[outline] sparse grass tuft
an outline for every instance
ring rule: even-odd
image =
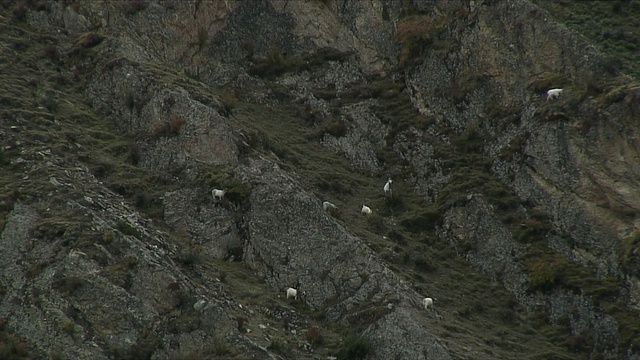
[[[122,220],[116,224],[116,228],[121,232],[126,235],[134,236],[140,238],[141,236],[140,232],[134,227],[127,222]]]

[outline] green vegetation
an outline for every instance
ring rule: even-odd
[[[559,1],[553,0],[534,0],[533,2],[546,10],[560,22],[584,35],[605,54],[610,56],[607,63],[602,64],[603,70],[614,73],[618,70],[640,79],[640,63],[637,50],[640,45],[640,24],[637,20],[640,16],[640,2],[636,0],[627,1],[623,0],[598,0],[588,1],[566,0]]]
[[[214,339],[212,346],[211,351],[214,355],[222,356],[231,354],[231,351],[229,345],[224,337],[220,336],[215,336]]]
[[[258,76],[270,79],[274,78],[285,73],[293,73],[317,68],[325,64],[329,61],[343,61],[351,54],[338,51],[332,48],[322,48],[313,53],[302,54],[301,56],[289,56],[283,53],[274,45],[265,59],[257,61],[255,65],[247,70],[250,75]]]
[[[179,255],[177,260],[181,263],[186,266],[191,266],[199,264],[203,262],[202,250],[202,246],[194,243],[188,242],[186,246],[182,249]]]
[[[530,265],[530,278],[531,276],[530,286],[531,290],[548,290],[559,284],[562,280],[563,273],[567,263],[567,261],[562,255],[556,255],[549,261],[548,259],[542,258],[537,259],[534,263]]]
[[[140,233],[137,229],[127,222],[123,220],[117,222],[116,228],[121,232],[126,235],[138,237],[142,237]]]
[[[68,334],[72,336],[75,332],[75,323],[72,321],[67,321],[63,326],[63,331]]]
[[[85,280],[77,276],[70,276],[60,275],[54,280],[53,284],[53,288],[61,292],[70,295],[74,295],[75,291],[81,288],[84,284]]]
[[[341,348],[337,354],[337,358],[340,360],[344,360],[365,359],[372,353],[373,347],[370,341],[357,335],[352,335],[346,338]]]

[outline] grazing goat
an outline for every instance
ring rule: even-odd
[[[286,299],[293,298],[296,300],[298,299],[298,293],[296,289],[290,287],[286,289]]]
[[[363,204],[361,211],[362,214],[368,215],[372,213],[372,211],[368,206],[364,205]]]
[[[435,301],[431,298],[427,297],[425,298],[424,298],[422,302],[424,306],[424,307],[427,311],[429,308],[433,308],[433,301]]]
[[[323,208],[326,212],[327,211],[334,209],[337,209],[337,206],[327,201],[326,201],[324,202],[323,203]]]
[[[547,91],[546,96],[546,100],[549,101],[547,100],[558,98],[563,91],[563,89],[559,88],[555,88],[557,89],[551,89]]]
[[[222,200],[225,194],[226,194],[226,190],[213,189],[211,193],[215,201],[216,200]]]
[[[391,195],[392,195],[391,185],[392,181],[393,180],[389,179],[388,180],[384,186],[383,188],[385,195],[388,193]]]

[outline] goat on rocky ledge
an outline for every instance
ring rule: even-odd
[[[559,88],[554,88],[556,89],[551,89],[547,91],[546,96],[546,100],[548,100],[558,98],[563,91],[563,89]]]
[[[424,307],[427,311],[429,308],[433,308],[433,305],[434,299],[433,299],[429,297],[425,297],[422,302],[424,306]]]
[[[337,206],[328,201],[324,201],[323,204],[323,208],[326,212],[327,211],[334,209],[337,209]]]
[[[213,189],[211,193],[215,201],[216,200],[222,200],[225,194],[226,194],[226,190],[214,189]]]
[[[390,186],[393,180],[389,179],[388,180],[384,186],[383,188],[385,195],[388,193],[391,195],[392,195],[392,191]]]
[[[297,290],[293,288],[290,287],[286,289],[286,298],[288,299],[290,298],[294,298],[296,301],[298,298]]]

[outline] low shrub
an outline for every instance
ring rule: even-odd
[[[160,137],[177,136],[181,127],[186,121],[184,118],[177,115],[173,115],[169,121],[161,124],[155,127],[152,132],[151,136],[154,140]]]
[[[247,319],[247,318],[241,316],[237,316],[239,317],[236,317],[237,327],[238,331],[242,333],[245,333],[246,331],[244,324],[246,323]]]
[[[139,12],[145,9],[148,5],[146,0],[130,0],[125,4],[124,13],[128,15],[134,15]]]
[[[82,278],[75,276],[60,276],[54,280],[52,287],[63,293],[72,295],[79,289],[83,286],[84,282]]]
[[[324,343],[324,339],[318,327],[310,327],[303,335],[304,340],[305,340],[311,344],[316,346],[321,345]]]
[[[179,253],[178,258],[179,262],[186,266],[191,266],[199,264],[203,262],[202,252],[201,245],[193,244],[188,246]]]
[[[567,262],[566,258],[561,255],[556,255],[552,258],[540,258],[536,260],[529,266],[530,274],[530,278],[529,289],[532,291],[540,290],[541,291],[546,291],[551,289],[557,285],[562,283]]]
[[[221,97],[220,98],[221,108],[220,110],[222,115],[227,117],[231,115],[233,110],[237,104],[238,103],[238,99],[236,95],[232,92],[227,92],[219,96]]]
[[[373,351],[373,347],[370,341],[362,337],[356,335],[352,335],[346,338],[341,348],[336,355],[339,360],[343,360],[366,359]]]
[[[141,235],[138,230],[127,222],[122,220],[121,220],[117,222],[116,227],[120,232],[126,235],[138,237],[138,239]]]
[[[75,332],[75,324],[73,321],[69,321],[65,323],[63,327],[63,331],[68,334],[71,335]]]
[[[21,3],[16,4],[12,10],[11,12],[14,19],[18,21],[22,21],[26,19],[27,11],[26,4],[23,2],[19,2]]]
[[[102,42],[105,38],[105,37],[95,33],[84,33],[79,36],[77,41],[77,45],[82,48],[90,48],[96,46]]]
[[[323,127],[321,131],[321,139],[325,134],[329,134],[335,137],[344,137],[347,133],[347,125],[343,119],[338,119],[336,120],[332,120],[326,123]]]
[[[289,346],[284,342],[280,340],[274,339],[273,339],[270,344],[267,348],[268,350],[273,351],[285,356],[289,356],[292,352]]]
[[[209,348],[209,352],[215,355],[221,356],[225,355],[229,355],[231,354],[231,350],[229,346],[229,345],[224,337],[217,335],[216,335],[213,340],[213,345]]]
[[[53,45],[46,45],[43,50],[44,56],[52,60],[53,60],[57,59],[59,54],[58,51],[57,47]]]

